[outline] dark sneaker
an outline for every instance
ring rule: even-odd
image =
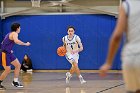
[[[0,83],[0,90],[5,90],[6,88],[2,85]]]
[[[14,82],[13,80],[12,85],[16,87],[21,88],[24,86],[19,83],[21,82]]]

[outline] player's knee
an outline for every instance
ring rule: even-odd
[[[19,68],[21,68],[21,64],[19,62],[18,67]]]
[[[11,68],[6,68],[5,70],[8,75],[11,71]]]
[[[15,66],[15,68],[19,68],[20,69],[21,68],[21,64],[19,63],[18,62]]]
[[[75,62],[73,62],[72,65],[74,67],[78,67],[77,63]]]

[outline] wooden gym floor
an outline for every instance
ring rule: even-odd
[[[20,73],[20,77],[19,78],[22,83],[24,86],[24,88],[16,88],[11,85],[11,83],[13,79],[13,73],[9,74],[8,76],[3,83],[3,84],[6,88],[6,90],[0,90],[0,93],[125,93],[125,90],[124,85],[122,79],[122,75],[119,73],[112,73],[108,74],[108,76],[104,78],[98,77],[100,76],[96,73],[82,73],[82,74],[84,78],[87,82],[88,83],[84,84],[81,85],[78,79],[75,74],[71,79],[70,84],[66,84],[65,81],[65,72],[33,72],[31,73]],[[106,90],[105,91],[101,92],[102,90]]]

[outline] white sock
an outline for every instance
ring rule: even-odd
[[[79,75],[79,79],[82,79],[83,78],[82,75]]]
[[[18,78],[14,78],[14,82],[18,82]]]

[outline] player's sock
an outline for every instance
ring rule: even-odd
[[[18,82],[18,78],[14,78],[14,82]]]

